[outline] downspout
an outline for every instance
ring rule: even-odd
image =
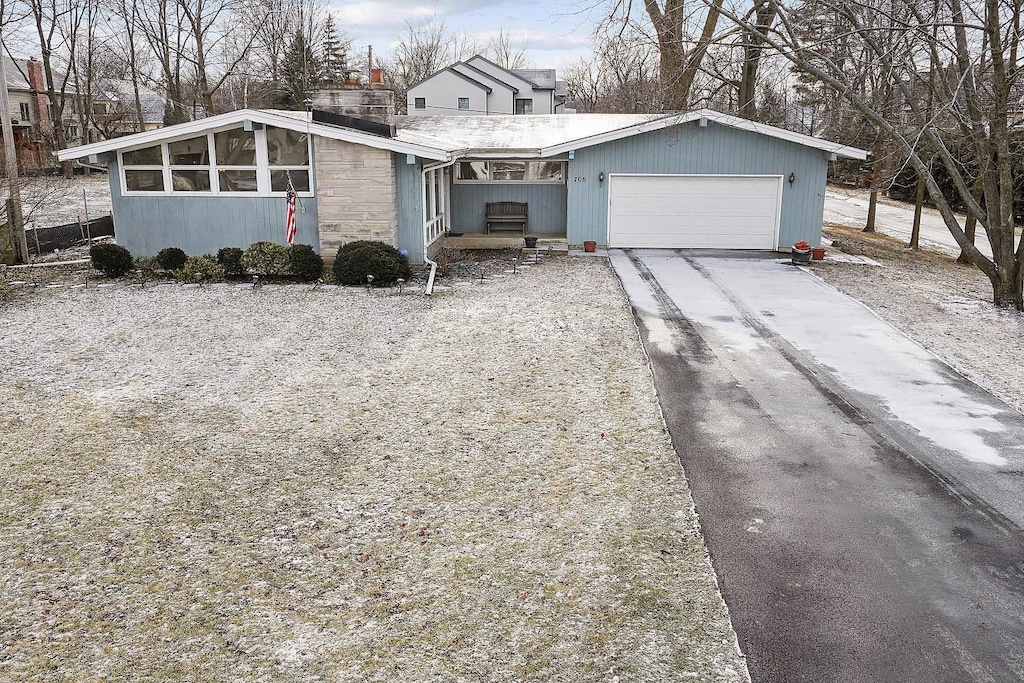
[[[429,246],[427,242],[427,229],[428,219],[426,213],[426,201],[427,197],[426,188],[426,174],[431,171],[441,169],[455,164],[455,160],[437,164],[430,166],[425,165],[421,171],[421,200],[420,205],[424,210],[424,214],[422,223],[423,243],[423,259],[425,264],[430,265],[431,268],[424,294],[428,296],[432,295],[436,272],[438,264],[429,258]]]

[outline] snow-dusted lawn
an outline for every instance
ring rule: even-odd
[[[95,173],[89,176],[77,175],[71,179],[51,175],[23,177],[19,179],[18,186],[27,228],[42,228],[85,220],[86,216],[92,219],[111,214],[111,200],[108,177],[105,173]],[[6,180],[0,180],[0,195],[7,198],[9,191]]]
[[[964,375],[1020,411],[1024,413],[1024,366],[1020,362],[1024,349],[1024,316],[1012,310],[997,309],[992,303],[992,290],[988,280],[977,268],[956,264],[954,256],[929,251],[912,252],[898,242],[879,236],[868,236],[856,229],[826,228],[825,244],[836,236],[881,264],[880,268],[833,261],[828,258],[814,266],[814,272],[839,289],[859,300]]]
[[[433,297],[364,290],[138,288],[21,290],[0,305],[0,680],[489,681],[740,681],[747,677],[701,538],[684,475],[672,450],[626,300],[604,260],[553,258],[517,276],[461,286]]]

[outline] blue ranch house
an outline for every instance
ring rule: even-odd
[[[424,262],[449,234],[527,235],[626,248],[692,248],[785,250],[797,240],[819,245],[827,164],[838,157],[866,159],[865,151],[707,110],[659,115],[604,114],[458,117],[444,116],[395,117],[390,125],[319,111],[242,110],[61,151],[60,160],[85,158],[108,166],[117,241],[137,256],[155,255],[163,247],[176,246],[191,254],[214,253],[221,247],[245,247],[261,239],[284,243],[285,189],[289,177],[299,198],[297,243],[310,244],[329,260],[343,243],[360,239],[382,240],[408,252],[411,262]],[[489,222],[487,213],[499,205],[521,207],[522,221]]]

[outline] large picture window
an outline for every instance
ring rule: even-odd
[[[462,161],[457,166],[456,182],[463,183],[488,182],[515,183],[519,182],[536,183],[564,183],[565,173],[565,161],[538,161],[494,160],[492,161]]]
[[[158,145],[129,151],[122,154],[122,165],[124,172],[124,190],[134,192],[165,192],[163,165],[163,155],[162,146]]]
[[[264,129],[247,130],[234,128],[127,151],[121,153],[122,186],[125,193],[196,193],[219,194],[251,193],[274,196],[285,193],[289,176],[296,192],[308,195],[312,190],[309,135],[303,132],[269,126]]]
[[[168,143],[168,154],[170,166],[172,190],[176,192],[204,192],[211,191],[209,142],[206,136]]]
[[[218,185],[220,192],[258,192],[256,141],[255,132],[238,129],[232,129],[214,133],[216,158],[218,173]]]
[[[271,188],[272,192],[285,192],[287,184],[287,180],[290,175],[294,190],[298,192],[309,191],[310,186],[309,173],[309,148],[307,134],[283,128],[268,127],[266,131],[267,147],[270,172]]]

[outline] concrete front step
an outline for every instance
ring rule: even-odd
[[[525,248],[524,235],[475,234],[465,234],[457,237],[453,236],[444,237],[443,246],[459,249],[471,250],[480,249],[494,249]],[[565,237],[544,237],[537,235],[538,240],[537,247],[545,251],[549,249],[553,252],[567,253],[568,245]]]

